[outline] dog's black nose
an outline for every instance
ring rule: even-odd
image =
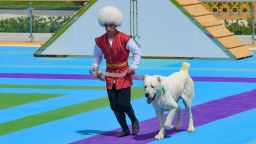
[[[149,93],[145,93],[145,97],[149,97]]]

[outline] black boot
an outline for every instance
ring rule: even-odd
[[[138,135],[139,131],[139,121],[137,120],[133,122],[132,125],[132,135],[135,135],[133,136]]]
[[[117,137],[121,137],[125,136],[130,135],[130,131],[126,122],[125,113],[119,110],[115,110],[114,113],[119,123],[123,130],[119,133],[118,132]]]
[[[132,124],[132,134],[134,135],[138,135],[139,131],[139,122],[135,115],[134,111],[132,107],[128,107],[130,108],[126,108],[125,112],[131,120]]]
[[[130,135],[130,130],[128,129],[124,130],[123,130],[116,135],[118,137],[122,137]]]

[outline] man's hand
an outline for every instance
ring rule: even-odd
[[[105,75],[99,70],[96,71],[97,78],[98,78],[103,81],[105,81]]]
[[[94,66],[89,70],[89,72],[92,76],[97,77],[97,73],[98,69]]]
[[[130,66],[126,72],[126,75],[133,75],[135,72],[136,71],[132,68]]]
[[[92,74],[90,75],[94,75],[93,76],[98,78],[103,81],[105,81],[105,77],[102,72],[98,69],[98,67],[93,66],[89,72]]]
[[[90,69],[93,71],[97,71],[98,70],[98,66],[95,66],[95,65]]]

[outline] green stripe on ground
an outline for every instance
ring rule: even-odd
[[[52,85],[24,85],[8,84],[0,84],[0,88],[23,88],[38,89],[69,89],[76,90],[80,89],[85,90],[91,89],[98,90],[104,90],[107,88],[104,86],[68,86]]]
[[[30,116],[15,120],[0,124],[0,135],[4,135],[17,131],[28,128],[45,123],[64,118],[76,115],[82,113],[101,108],[108,106],[109,106],[108,97],[103,97],[105,98],[101,98],[77,104],[54,110]],[[143,93],[143,89],[141,88],[134,88],[136,87],[132,88],[132,99],[136,99],[140,98],[144,95]]]
[[[251,140],[253,141],[246,142],[245,144],[256,144],[256,140]]]
[[[0,93],[0,110],[3,109],[11,107],[28,103],[36,101],[43,100],[54,97],[61,96],[64,94],[43,94],[21,93]]]

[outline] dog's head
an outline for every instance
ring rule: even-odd
[[[147,103],[149,104],[161,93],[162,85],[162,77],[158,75],[153,76],[149,76],[147,75],[145,76],[144,77],[144,92],[145,96],[147,99]]]

